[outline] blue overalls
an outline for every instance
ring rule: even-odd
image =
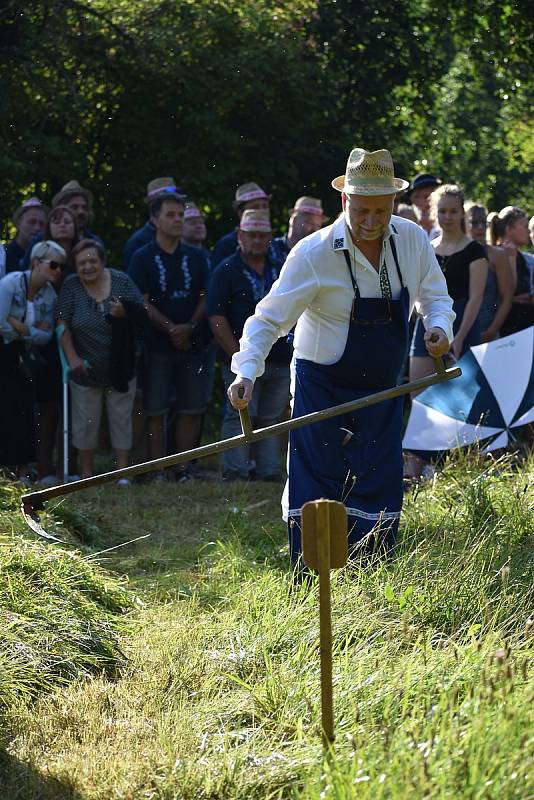
[[[291,431],[289,441],[289,509],[288,526],[291,563],[295,567],[301,555],[300,509],[307,501],[323,498],[342,501],[347,508],[349,536],[349,554],[379,548],[388,551],[394,546],[403,499],[402,426],[403,398],[399,397],[344,415]],[[354,292],[347,342],[341,358],[334,364],[324,365],[303,359],[296,359],[293,417],[351,401],[396,385],[406,356],[409,342],[409,295],[402,278],[394,240],[390,236],[389,241],[402,289],[398,299],[361,297],[347,250],[343,250]]]

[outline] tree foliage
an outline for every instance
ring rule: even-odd
[[[236,184],[255,179],[273,193],[275,221],[281,223],[295,198],[304,192],[320,194],[334,214],[339,200],[329,189],[330,179],[343,171],[348,150],[356,145],[391,148],[401,174],[409,176],[422,168],[463,183],[470,195],[498,207],[510,202],[529,203],[528,184],[534,158],[531,130],[532,91],[530,78],[532,30],[526,1],[477,0],[454,7],[425,0],[383,0],[378,9],[358,0],[37,0],[25,5],[6,0],[1,20],[0,109],[0,218],[5,226],[13,209],[31,192],[47,199],[73,177],[94,190],[97,213],[95,227],[117,251],[132,227],[142,221],[144,186],[154,176],[171,174],[186,191],[210,210],[212,233],[218,235],[232,223],[231,201]]]

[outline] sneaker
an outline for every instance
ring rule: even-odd
[[[55,486],[60,484],[60,480],[58,479],[56,475],[50,474],[41,478],[37,481],[40,486],[47,487]]]
[[[117,480],[116,485],[119,487],[129,487],[132,485],[130,479],[126,478],[122,478]]]

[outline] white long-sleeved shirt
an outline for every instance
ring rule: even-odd
[[[276,339],[287,334],[295,325],[294,356],[321,364],[333,364],[339,360],[345,348],[354,293],[343,250],[348,250],[354,275],[361,297],[381,298],[379,273],[353,243],[344,218],[340,217],[335,222],[300,241],[291,251],[277,280],[266,297],[259,302],[253,315],[246,322],[240,342],[240,351],[233,356],[232,369],[237,376],[254,380],[263,374],[265,359]],[[425,231],[410,220],[394,216],[384,237],[380,269],[386,268],[394,300],[400,296],[401,285],[388,239],[394,237],[401,274],[410,296],[410,314],[414,306],[423,319],[425,328],[441,327],[452,342],[452,324],[455,318],[445,279]]]

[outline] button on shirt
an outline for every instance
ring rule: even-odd
[[[183,324],[190,321],[199,302],[206,289],[209,269],[207,259],[199,249],[182,244],[171,254],[164,252],[155,241],[135,251],[130,264],[129,274],[143,295],[147,295],[150,303],[175,324]],[[147,333],[147,338],[151,346],[160,351],[174,351],[173,346],[166,334],[151,327]]]
[[[303,239],[291,250],[278,279],[267,296],[258,305],[254,315],[246,323],[240,343],[240,351],[233,356],[232,369],[238,376],[253,380],[263,374],[265,357],[273,343],[280,336],[285,336],[296,323],[294,343],[295,357],[322,364],[333,364],[339,360],[345,348],[354,293],[343,251],[348,250],[361,297],[382,297],[380,276],[363,254],[353,243],[344,218],[340,217],[332,224]],[[388,239],[394,237],[402,276],[410,298],[410,313],[414,307],[422,315],[425,328],[441,327],[452,342],[452,324],[455,318],[445,280],[426,234],[417,224],[393,215],[384,239],[380,263],[387,271],[393,299],[400,297],[401,287]]]
[[[207,316],[222,316],[226,317],[237,340],[241,336],[246,320],[254,313],[258,303],[268,292],[278,277],[280,268],[268,256],[265,263],[263,275],[259,275],[243,261],[240,249],[235,254],[220,264],[212,274],[209,285],[207,299]],[[291,347],[284,338],[275,344],[269,356],[269,361],[288,365],[291,358]],[[228,356],[222,352],[222,356],[227,362]]]

